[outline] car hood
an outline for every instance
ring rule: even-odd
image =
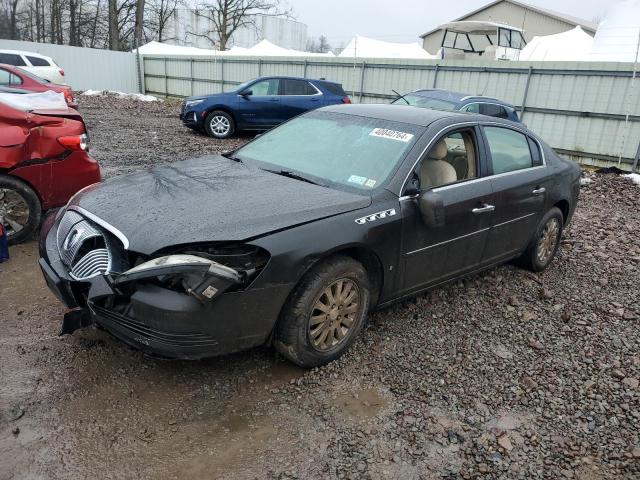
[[[208,156],[156,167],[151,170],[114,178],[86,189],[72,199],[70,207],[77,206],[118,230],[128,241],[130,250],[145,254],[151,254],[161,249],[175,245],[215,241],[243,241],[305,223],[366,207],[371,203],[371,198],[315,185],[275,174],[219,156]]]

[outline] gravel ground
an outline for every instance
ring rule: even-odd
[[[36,265],[36,246],[32,243],[12,249],[13,259],[0,267],[0,479],[146,478],[277,479],[301,478],[404,479],[457,478],[640,478],[640,272],[640,186],[614,175],[590,175],[574,220],[552,267],[538,276],[508,265],[468,278],[373,314],[369,326],[349,353],[329,366],[309,371],[297,369],[266,348],[200,362],[167,361],[145,356],[92,327],[63,338],[55,336],[63,310],[44,285]],[[108,176],[161,162],[232,148],[236,142],[219,142],[188,132],[178,123],[176,104],[152,104],[93,98],[82,101],[96,156]]]

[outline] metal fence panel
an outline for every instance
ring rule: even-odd
[[[66,83],[76,90],[114,90],[129,93],[139,92],[136,58],[135,53],[123,52],[50,44],[9,40],[0,40],[0,49],[11,49],[39,53],[53,58],[59,66],[64,68]]]
[[[353,102],[372,103],[386,102],[395,97],[393,90],[403,93],[422,88],[437,88],[496,97],[511,103],[523,112],[523,121],[553,147],[564,154],[590,162],[616,162],[620,157],[627,165],[633,162],[640,140],[640,80],[632,78],[632,65],[620,63],[466,61],[414,60],[409,64],[406,60],[278,57],[229,57],[169,58],[145,56],[146,87],[150,92],[178,96],[228,91],[244,81],[260,76],[305,76],[309,78],[324,78],[341,83]]]

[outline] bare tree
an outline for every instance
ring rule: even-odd
[[[210,31],[203,33],[193,32],[193,34],[206,37],[220,50],[225,50],[234,32],[243,27],[255,27],[255,14],[278,16],[291,16],[291,11],[281,9],[279,0],[208,0],[201,4],[196,11],[196,15],[210,21],[213,27]]]
[[[120,35],[118,25],[118,7],[117,0],[108,0],[108,14],[109,36],[109,48],[112,50],[120,50]]]
[[[168,23],[178,7],[182,4],[182,0],[148,0],[147,14],[148,20],[147,19],[148,30],[151,32],[150,37],[155,39],[160,42],[171,39],[166,36],[166,34]]]
[[[142,41],[144,16],[145,0],[136,0],[135,24],[134,29],[134,46],[139,47]]]
[[[312,37],[307,41],[306,48],[307,52],[320,53],[325,53],[329,52],[332,48],[328,41],[326,36],[322,35],[316,39]]]

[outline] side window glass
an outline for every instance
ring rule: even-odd
[[[508,116],[505,108],[499,105],[493,104],[485,104],[480,104],[480,113],[484,115],[500,118],[508,118]]]
[[[20,85],[23,83],[22,79],[18,76],[14,74],[10,74],[10,84],[13,85]]]
[[[21,56],[17,54],[5,53],[0,53],[0,63],[3,63],[15,66],[24,66],[26,65],[24,61]]]
[[[28,61],[30,62],[32,66],[50,66],[49,62],[47,60],[37,57],[27,56]]]
[[[312,95],[316,93],[315,89],[311,86],[308,82],[300,80],[294,80],[288,79],[284,81],[284,95],[295,95],[299,96],[303,95]]]
[[[434,144],[418,166],[417,175],[420,189],[424,190],[477,177],[476,160],[477,156],[473,132],[472,130],[464,130],[449,133]]]
[[[13,76],[11,73],[6,70],[2,69],[0,69],[0,85],[5,85],[5,86],[10,84],[11,77]]]
[[[278,95],[279,81],[278,79],[269,79],[267,80],[263,80],[251,85],[250,89],[254,96],[269,96]]]
[[[528,139],[529,145],[532,157],[532,162],[533,166],[538,166],[543,165],[542,156],[540,149],[538,145],[533,139],[529,138]]]
[[[533,162],[528,140],[525,135],[510,129],[498,127],[484,127],[485,134],[488,142],[492,161],[493,173],[499,174],[533,167]]]
[[[510,47],[511,45],[511,31],[500,27],[499,32],[499,46],[506,47]]]
[[[480,105],[477,103],[473,103],[465,106],[461,109],[461,111],[479,114],[480,112]]]

